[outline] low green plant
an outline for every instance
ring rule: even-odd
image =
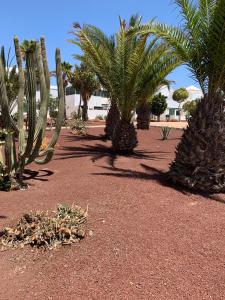
[[[162,127],[161,130],[162,140],[167,140],[170,134],[171,130],[171,128],[169,127]]]
[[[33,247],[52,249],[62,245],[70,245],[84,238],[85,234],[85,225],[87,218],[87,210],[85,211],[79,207],[72,205],[71,207],[65,204],[59,204],[56,211],[50,214],[42,211],[32,212],[24,214],[17,224],[17,225],[11,228],[5,227],[0,233],[0,243],[3,247],[24,247],[25,245],[29,245]]]

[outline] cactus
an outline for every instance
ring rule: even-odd
[[[19,88],[17,98],[17,105],[18,109],[17,116],[17,124],[13,119],[10,113],[9,106],[9,100],[7,96],[6,86],[4,78],[5,70],[4,62],[0,57],[0,109],[2,116],[3,127],[5,131],[5,156],[4,166],[10,178],[14,179],[18,187],[25,187],[22,180],[25,166],[33,162],[40,164],[44,164],[49,162],[53,155],[55,145],[59,136],[64,116],[64,93],[61,64],[60,50],[56,49],[55,57],[56,63],[56,76],[57,80],[59,104],[55,130],[45,150],[41,150],[42,141],[44,140],[45,135],[50,94],[50,75],[48,67],[44,37],[40,41],[25,41],[21,47],[16,36],[14,42],[19,82]],[[39,78],[40,92],[41,99],[40,104],[40,110],[37,118],[36,95],[36,85],[37,73]],[[24,98],[25,96],[28,104],[28,130],[24,130],[24,122],[23,118],[24,110]],[[25,69],[23,65],[23,58],[25,61]]]

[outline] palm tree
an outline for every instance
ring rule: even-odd
[[[178,57],[186,64],[201,87],[204,96],[198,104],[196,112],[193,117],[189,119],[189,124],[187,129],[184,133],[180,143],[177,148],[175,159],[170,168],[170,176],[174,181],[190,188],[207,192],[225,192],[225,125],[224,102],[225,80],[225,0],[199,0],[194,2],[190,0],[175,0],[181,12],[183,19],[183,27],[177,28],[161,24],[148,24],[140,28],[140,33],[145,34],[151,32],[164,39],[175,51]]]
[[[120,113],[118,107],[117,101],[114,99],[110,99],[110,106],[106,119],[106,125],[104,130],[105,132],[105,138],[108,139],[112,139],[116,126],[120,120]]]
[[[83,102],[82,113],[82,117],[83,121],[87,121],[88,119],[88,101],[93,93],[100,88],[99,82],[94,73],[90,71],[90,70],[87,65],[86,65],[82,63],[81,64],[80,66],[75,66],[75,71],[70,73],[69,80],[74,88],[79,91]]]
[[[181,121],[181,105],[189,96],[189,95],[188,91],[184,88],[180,88],[176,90],[175,90],[173,94],[173,96],[172,96],[174,101],[178,102],[179,106],[178,110],[179,112],[179,121]]]
[[[102,73],[96,73],[94,68],[92,68],[91,63],[87,56],[75,55],[75,58],[85,62],[90,66],[97,75],[99,81],[102,87],[108,92],[109,96],[110,106],[108,114],[107,114],[105,130],[105,138],[112,139],[113,134],[116,126],[120,119],[120,113],[118,107],[117,99],[111,94],[111,90],[106,80]],[[102,48],[107,49],[108,55],[113,56],[114,54],[116,41],[115,43],[115,34],[109,37],[96,27],[90,25],[88,26],[84,26],[87,38],[90,39],[92,44],[93,44],[97,47],[98,44],[100,44]],[[70,32],[75,36],[75,40],[69,40],[70,43],[78,44],[77,39],[77,30],[79,31],[82,27],[77,23],[73,24],[74,31]],[[79,41],[79,36],[78,39]]]
[[[116,152],[127,154],[132,153],[137,144],[136,131],[132,122],[132,117],[139,99],[144,99],[148,98],[150,94],[154,93],[151,81],[153,80],[153,71],[158,72],[157,66],[152,63],[155,60],[155,56],[161,57],[157,52],[161,48],[161,54],[167,51],[163,45],[156,45],[156,41],[148,43],[148,35],[142,36],[137,36],[133,31],[132,22],[135,23],[135,17],[132,17],[127,26],[125,20],[120,19],[120,27],[114,38],[109,38],[99,29],[93,26],[84,26],[83,28],[76,26],[77,31],[74,33],[78,41],[71,41],[80,46],[84,53],[84,56],[78,56],[82,61],[89,65],[98,77],[100,81],[109,93],[111,99],[117,103],[120,114],[120,119],[117,123],[113,134],[112,141],[113,147]],[[167,64],[178,63],[178,60],[172,56],[170,51],[170,58],[167,57]],[[166,61],[163,56],[164,68],[166,65]],[[151,70],[154,65],[154,71]]]

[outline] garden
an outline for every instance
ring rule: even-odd
[[[225,35],[224,31],[225,1],[197,1],[175,0],[183,16],[183,25],[177,28],[152,20],[144,23],[139,15],[132,15],[128,21],[119,17],[118,31],[110,37],[95,25],[73,23],[68,43],[79,48],[81,52],[74,57],[81,63],[74,66],[63,60],[60,49],[55,49],[55,70],[51,71],[48,63],[49,55],[45,39],[19,41],[18,37],[14,37],[15,65],[11,65],[9,53],[2,47],[0,59],[0,273],[0,299],[225,299],[224,275],[225,241],[223,234],[225,223],[224,213],[225,195],[225,115],[224,111],[225,69]],[[167,108],[166,97],[159,92],[161,86],[171,87],[172,81],[167,78],[172,71],[182,65],[186,65],[201,88],[203,95],[202,99],[187,101],[189,95],[185,88],[179,87],[173,94],[173,100],[179,104],[179,122],[182,108],[188,112],[187,125],[170,126],[171,122],[156,126],[151,118],[153,114],[158,121]],[[95,122],[88,120],[88,103],[95,90],[103,89],[107,94],[110,105],[107,117],[97,116]],[[81,100],[78,109],[70,118],[66,117],[66,89],[69,83],[79,93]],[[57,84],[58,97],[53,99],[50,90],[52,76]]]

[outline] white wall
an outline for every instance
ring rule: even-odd
[[[104,98],[99,96],[91,96],[90,100],[88,102],[88,116],[90,120],[94,119],[98,116],[100,115],[104,117],[107,116],[108,110],[109,109],[103,106],[109,106],[110,103],[109,102],[108,98]],[[78,109],[80,101],[80,95],[78,94],[74,94],[76,95],[70,95],[66,96],[66,101],[67,115],[68,119],[71,115],[71,113],[75,111],[78,112]],[[103,107],[105,108],[103,109],[96,109],[96,107]],[[81,101],[81,105],[83,104]]]
[[[96,96],[92,96],[88,103],[88,115],[90,120],[94,119],[100,115],[106,118],[108,111],[110,104],[109,99],[104,97]],[[168,107],[164,114],[161,116],[161,120],[165,120],[167,115],[169,114],[170,109],[178,110],[179,104],[171,98],[174,91],[173,89],[168,90],[168,87],[163,87],[158,91],[167,97],[167,101]],[[72,112],[77,111],[79,106],[80,101],[80,97],[79,93],[74,95],[66,95],[66,101],[67,117],[69,118]],[[193,86],[191,86],[186,88],[189,94],[187,101],[191,101],[203,96],[201,90]],[[50,92],[52,97],[58,97],[57,86],[51,86],[51,90]],[[183,111],[181,114],[181,119],[184,120],[186,119],[185,113]],[[40,100],[40,92],[37,92],[37,101]],[[180,119],[175,115],[170,117],[172,119]],[[104,109],[96,109],[96,107],[101,107]],[[17,107],[14,110],[15,113],[17,111]],[[182,105],[186,102],[185,101]]]
[[[167,104],[168,106],[165,112],[161,117],[162,120],[166,119],[166,115],[170,115],[169,114],[174,108],[175,113],[173,116],[170,116],[170,119],[174,119],[178,120],[179,118],[179,117],[176,113],[179,107],[179,103],[173,100],[172,97],[174,90],[172,89],[169,91],[167,87],[164,87],[159,90],[159,92],[168,97],[167,100]],[[198,98],[202,98],[203,95],[201,90],[197,88],[194,86],[190,86],[186,88],[189,94],[189,95],[188,99],[181,104],[181,108],[187,101],[192,101]],[[181,112],[181,120],[186,120],[186,112],[185,114],[182,110]]]

